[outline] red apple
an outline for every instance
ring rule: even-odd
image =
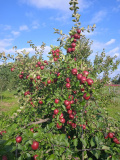
[[[113,138],[113,140],[116,144],[117,143],[119,142],[117,138]]]
[[[30,128],[30,131],[34,133],[34,128]]]
[[[50,84],[51,82],[51,80],[47,80],[47,83]]]
[[[57,58],[55,56],[54,61],[57,61]]]
[[[82,125],[83,129],[86,129],[86,125],[82,124],[84,125]]]
[[[74,38],[76,39],[80,39],[78,37],[78,34],[74,34]]]
[[[70,78],[66,78],[66,82],[69,83],[70,82]]]
[[[71,51],[74,52],[75,50],[75,48],[71,48]]]
[[[55,103],[58,104],[59,103],[59,99],[55,99]]]
[[[67,106],[71,103],[67,100],[64,101],[65,106]]]
[[[71,108],[71,105],[70,104],[66,106],[66,108],[67,110]]]
[[[44,66],[40,66],[40,69],[43,70],[44,68]]]
[[[22,79],[23,79],[23,75],[19,75],[19,78]]]
[[[33,144],[31,146],[33,150],[37,150],[39,146],[39,142],[35,141],[33,141]]]
[[[86,96],[87,94],[88,93],[84,93],[83,97],[85,100],[89,100],[90,98],[90,96]]]
[[[71,45],[72,48],[75,48],[76,46],[75,42],[74,44],[73,42]]]
[[[11,72],[15,71],[14,70],[14,68],[11,68]]]
[[[72,40],[75,42],[77,42],[77,39]]]
[[[80,28],[79,30],[78,28],[77,33],[80,34],[81,32]]]
[[[73,75],[76,75],[77,73],[77,69],[75,68],[73,68],[71,72],[72,72]]]
[[[39,104],[43,104],[43,101],[39,100]]]
[[[16,142],[19,143],[22,141],[22,137],[21,136],[17,136],[19,137],[16,137]]]
[[[93,84],[93,80],[92,79],[88,79],[86,80],[89,86],[91,86]]]
[[[71,99],[70,104],[74,104],[74,101],[72,100]]]
[[[83,71],[83,75],[85,75],[87,77],[89,73],[88,71]]]
[[[74,115],[73,114],[69,114],[69,118],[72,119],[74,119]]]
[[[41,62],[37,62],[37,63],[40,67],[41,63]]]
[[[58,114],[59,110],[57,109],[55,109],[54,112],[55,115]]]
[[[72,123],[72,128],[76,128],[76,124],[74,123]]]
[[[111,138],[113,138],[113,133],[108,133],[108,137]]]
[[[82,74],[77,74],[77,79],[79,80],[84,76]]]
[[[87,78],[83,76],[83,78],[82,76],[80,80],[81,84],[84,84],[87,79],[85,79]]]
[[[67,112],[68,114],[72,114],[72,110],[68,110]]]
[[[59,118],[59,119],[64,118],[62,117],[64,116],[62,112]]]
[[[73,95],[69,95],[69,97],[68,98],[73,100],[74,96],[73,98]]]
[[[60,121],[61,123],[65,123],[65,119],[63,118],[61,118]]]
[[[70,83],[66,83],[66,87],[69,88],[70,88]]]
[[[2,160],[8,160],[6,155],[3,155],[2,158]]]
[[[37,77],[38,81],[40,78],[39,74]]]
[[[62,124],[61,126],[57,123],[56,127],[59,129],[63,128],[62,127]]]
[[[33,156],[34,160],[38,160],[36,159],[38,156],[38,155],[35,155]]]
[[[71,48],[68,48],[67,51],[67,53],[70,53],[71,52]]]

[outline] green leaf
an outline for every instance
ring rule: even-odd
[[[94,140],[94,136],[93,139],[92,137],[90,143],[92,147],[95,146]]]
[[[78,144],[78,139],[76,137],[73,141],[74,146],[76,147]]]
[[[103,146],[102,149],[109,150],[110,150],[110,147],[106,146]]]
[[[80,139],[84,146],[85,148],[87,145],[85,139],[80,138]]]
[[[52,153],[48,159],[49,160],[55,160],[55,155],[53,154]]]

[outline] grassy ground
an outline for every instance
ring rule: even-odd
[[[3,112],[7,115],[11,115],[18,109],[19,109],[18,101],[18,97],[16,97],[16,92],[14,91],[9,92],[11,91],[6,91],[2,93],[2,102],[0,98],[0,114],[4,113]]]
[[[110,99],[110,103],[108,107],[107,106],[108,111],[108,115],[111,117],[115,118],[117,121],[120,116],[120,87],[107,86],[104,88],[104,92],[105,94],[114,93],[116,94],[115,97],[114,97]]]

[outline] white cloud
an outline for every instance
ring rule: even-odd
[[[36,20],[32,22],[32,28],[34,29],[38,29],[39,27],[40,26],[38,21]]]
[[[13,39],[3,39],[1,40],[0,41],[0,52],[4,51],[4,47],[5,48],[12,45],[12,43]]]
[[[109,45],[115,42],[115,39],[112,39],[105,44],[105,45]]]
[[[119,12],[120,8],[120,5],[119,5],[115,7],[114,6],[112,10],[115,12]]]
[[[110,54],[114,53],[119,51],[119,47],[117,47],[113,49],[108,52]]]
[[[97,23],[103,20],[107,13],[108,12],[101,10],[103,11],[100,11],[95,14],[90,22],[91,23]]]
[[[11,26],[9,25],[5,25],[4,28],[4,30],[10,30],[11,28]]]
[[[28,30],[28,26],[27,25],[23,25],[19,27],[20,32],[21,31],[26,30]]]
[[[15,36],[18,36],[20,33],[21,32],[15,31],[10,32]]]
[[[46,8],[57,9],[61,10],[68,11],[70,6],[69,4],[69,0],[57,0],[57,3],[56,0],[18,0],[22,3],[26,3],[28,5],[34,6],[38,8]],[[88,0],[79,0],[79,4],[80,10],[81,11],[84,9],[89,7],[93,2],[89,2]]]

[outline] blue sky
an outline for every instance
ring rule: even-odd
[[[14,53],[13,46],[18,46],[18,51],[22,51],[24,48],[28,51],[30,51],[32,56],[33,52],[27,41],[31,40],[35,45],[39,47],[42,43],[42,42],[46,43],[46,46],[44,54],[44,59],[48,59],[47,54],[50,50],[50,46],[51,44],[56,46],[60,44],[59,43],[56,38],[60,38],[58,34],[54,34],[54,28],[62,30],[66,34],[68,35],[70,30],[74,24],[72,21],[72,15],[73,11],[69,10],[70,5],[69,4],[69,0],[10,0],[5,0],[0,2],[1,7],[0,12],[0,52],[5,51],[7,55],[8,53],[12,54]],[[85,32],[86,37],[93,40],[93,44],[91,48],[93,52],[90,59],[94,59],[94,55],[95,55],[97,51],[100,55],[104,47],[105,49],[106,55],[110,55],[112,56],[116,55],[120,58],[120,16],[120,0],[100,0],[78,0],[79,4],[79,14],[81,14],[80,20],[81,26],[87,28],[88,25],[96,24],[96,28],[95,31],[89,34]],[[112,77],[117,75],[120,71],[120,66],[111,76]]]

